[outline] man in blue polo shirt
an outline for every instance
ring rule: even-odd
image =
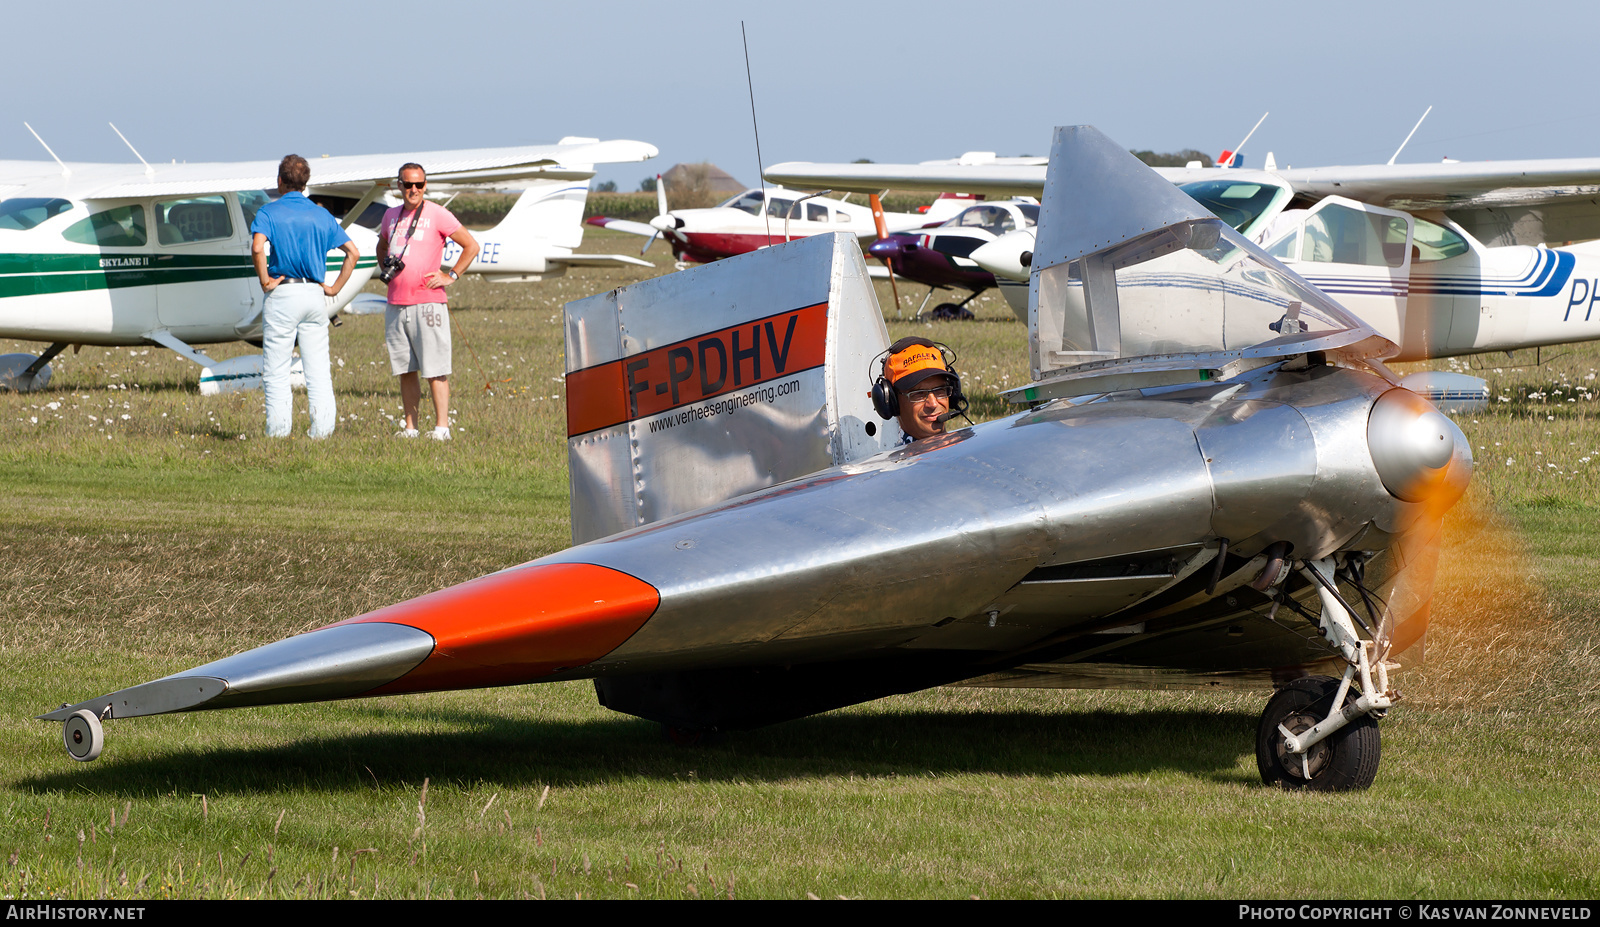
[[[311,172],[305,158],[291,154],[281,160],[278,173],[278,199],[258,210],[251,224],[253,262],[266,298],[263,313],[263,370],[267,437],[288,437],[292,424],[290,377],[291,353],[298,338],[307,388],[311,424],[307,435],[314,439],[325,438],[335,430],[336,412],[329,359],[327,298],[336,296],[351,277],[360,252],[330,213],[303,195]],[[345,252],[341,271],[332,286],[324,284],[328,251],[336,248]],[[270,260],[266,252],[270,241]]]

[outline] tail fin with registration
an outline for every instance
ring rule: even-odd
[[[858,243],[849,235],[830,232],[663,276],[566,305],[566,387],[573,541],[582,543],[722,501],[731,497],[875,454],[899,442],[898,423],[877,420],[869,399],[871,360],[888,345],[887,333]]]

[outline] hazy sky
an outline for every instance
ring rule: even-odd
[[[624,190],[680,161],[712,160],[745,183],[755,183],[756,158],[739,24],[746,21],[763,161],[920,161],[975,150],[1045,154],[1053,125],[1091,122],[1128,148],[1220,150],[1234,145],[1264,111],[1272,113],[1243,152],[1253,168],[1270,149],[1281,166],[1385,162],[1429,104],[1434,110],[1400,160],[1600,157],[1600,102],[1592,93],[1600,8],[1591,3],[1385,2],[1302,3],[843,2],[623,2],[419,4],[169,2],[134,4],[94,1],[9,7],[7,68],[12,88],[0,107],[0,159],[47,158],[22,124],[27,120],[65,160],[121,161],[133,158],[105,123],[113,121],[149,160],[232,160],[551,142],[565,135],[644,139],[662,150],[653,162],[600,168]]]

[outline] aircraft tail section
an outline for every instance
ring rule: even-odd
[[[774,246],[569,303],[566,307],[566,386],[573,543],[583,543],[875,454],[900,443],[898,423],[877,419],[869,397],[872,360],[888,345],[888,336],[857,240],[850,234],[828,233]]]
[[[582,216],[589,190],[588,181],[546,179],[530,181],[522,194],[502,221],[494,228],[482,234],[488,239],[539,238],[558,246],[573,248],[581,246],[583,233]]]

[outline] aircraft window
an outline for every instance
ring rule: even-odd
[[[848,214],[842,211],[836,211],[834,214],[834,221],[838,223],[845,223],[850,221],[850,218]]]
[[[30,229],[51,218],[72,209],[72,204],[66,199],[19,197],[0,201],[0,229],[9,230],[23,230]]]
[[[982,228],[998,236],[1015,229],[1015,221],[1009,211],[1000,206],[979,206],[969,208],[961,213],[956,223],[959,227]]]
[[[1406,223],[1403,218],[1364,212],[1334,203],[1325,207],[1309,217],[1303,226],[1301,257],[1303,261],[1398,267],[1405,262]]]
[[[1243,231],[1269,208],[1278,196],[1288,194],[1282,188],[1268,184],[1246,182],[1231,180],[1210,180],[1180,185],[1181,189],[1236,230]]]
[[[1463,237],[1447,228],[1421,218],[1415,218],[1414,243],[1417,249],[1414,258],[1417,262],[1437,261],[1457,256],[1466,252],[1471,248]]]
[[[160,243],[173,244],[230,238],[233,233],[224,198],[220,194],[156,203],[156,226]]]
[[[828,208],[826,205],[814,203],[806,203],[807,221],[828,222]]]
[[[68,227],[62,234],[66,240],[81,244],[115,247],[133,247],[144,246],[147,242],[145,215],[142,205],[132,204],[96,213]]]
[[[252,223],[258,210],[269,202],[268,192],[264,190],[247,190],[236,193],[244,220],[244,225],[248,229]]]
[[[763,194],[758,191],[750,191],[733,198],[723,203],[723,207],[737,209],[752,215],[760,215],[764,200]]]
[[[782,218],[790,213],[795,205],[795,201],[787,199],[777,198],[768,200],[766,212],[769,217]]]
[[[1296,259],[1298,240],[1298,229],[1295,229],[1267,249],[1270,255],[1281,260],[1291,261]]]
[[[1038,224],[1039,212],[1040,206],[1033,204],[1018,204],[1018,208],[1022,213],[1025,219],[1026,227],[1033,227]]]

